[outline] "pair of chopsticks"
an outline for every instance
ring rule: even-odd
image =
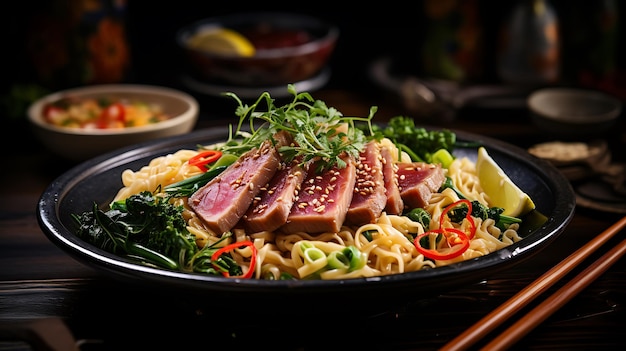
[[[468,329],[439,349],[446,351],[467,349],[504,322],[515,313],[562,278],[626,226],[626,218],[625,216],[586,245],[576,251],[537,279]],[[626,239],[624,239],[574,278],[516,322],[480,350],[501,350],[510,347],[551,315],[603,273],[626,253]]]

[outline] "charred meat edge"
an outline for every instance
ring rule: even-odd
[[[242,219],[242,226],[248,230],[253,232],[268,231],[273,231],[277,229],[286,222],[294,201],[300,190],[301,184],[307,171],[306,167],[300,165],[301,159],[295,159],[288,164],[284,162],[280,163],[279,168],[268,184],[261,188],[260,192],[254,199],[250,207]]]
[[[361,225],[369,223],[375,223],[380,216],[386,204],[387,198],[384,183],[381,150],[379,144],[374,141],[370,141],[359,155],[359,159],[356,164],[356,179],[353,197],[349,207],[345,221],[347,225]]]
[[[304,232],[313,234],[327,232],[338,232],[344,223],[348,208],[352,200],[356,177],[355,159],[346,155],[342,159],[346,162],[346,167],[341,169],[334,167],[322,174],[316,174],[316,165],[311,165],[288,217],[287,221],[279,230],[285,233]]]
[[[197,191],[189,199],[189,205],[208,228],[217,234],[223,233],[232,229],[242,217],[260,190],[275,174],[280,162],[279,155],[271,140],[266,140],[259,148],[252,149],[243,155],[219,175]]]
[[[398,178],[397,171],[398,167],[396,163],[393,161],[392,152],[387,146],[382,146],[381,151],[384,185],[386,193],[386,202],[384,210],[387,214],[394,215],[399,215],[403,212],[404,204],[400,192],[398,184]]]
[[[438,191],[445,180],[445,173],[440,164],[432,164],[420,162],[415,162],[411,163],[398,163],[398,170],[397,170],[400,193],[406,209],[421,208],[425,207],[430,199],[433,193]]]

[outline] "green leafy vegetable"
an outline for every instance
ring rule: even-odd
[[[190,271],[214,275],[222,275],[220,271],[216,270],[211,258],[218,249],[217,245],[233,235],[227,232],[216,242],[203,248],[198,248],[195,236],[188,231],[182,214],[183,206],[176,206],[169,202],[167,197],[155,196],[147,190],[120,201],[112,202],[108,211],[100,210],[95,203],[92,209],[79,215],[72,213],[72,217],[77,226],[76,236],[106,251],[128,257],[144,264],[173,270],[189,272]],[[228,254],[222,254],[216,264],[225,270],[236,273],[241,271],[239,264]]]
[[[413,221],[422,224],[422,227],[427,231],[430,225],[431,217],[430,213],[423,208],[416,208],[409,211],[406,215],[407,217]]]
[[[388,124],[384,127],[374,126],[373,131],[380,136],[386,137],[396,144],[399,149],[408,153],[414,161],[418,161],[432,163],[432,154],[438,150],[443,149],[448,150],[451,154],[456,144],[456,134],[447,129],[430,131],[422,127],[416,127],[413,119],[405,116],[397,116],[390,119]]]
[[[170,197],[189,197],[200,188],[205,185],[211,180],[221,173],[228,166],[224,165],[213,168],[206,172],[183,180],[176,183],[171,184],[165,187],[165,193]]]
[[[522,219],[515,217],[503,215],[504,209],[499,207],[495,207],[489,208],[478,201],[474,200],[472,203],[472,216],[483,219],[491,218],[496,222],[495,224],[499,229],[504,230],[510,225],[514,223],[521,223]],[[449,212],[448,215],[451,221],[456,222],[460,222],[465,216],[468,210],[467,206],[463,205]],[[447,188],[448,188],[454,191],[460,199],[467,199],[467,197],[458,190],[454,185],[450,177],[446,177],[445,181],[439,190],[440,192]]]
[[[156,266],[172,269],[180,269],[197,250],[194,236],[187,231],[185,221],[182,215],[182,207],[173,206],[163,198],[154,195],[147,191],[131,196],[123,202],[112,202],[110,210],[105,212],[94,205],[93,210],[85,212],[80,215],[71,215],[78,226],[76,235],[93,244],[105,250],[115,253],[125,254]]]
[[[449,164],[453,159],[452,153],[455,147],[476,147],[481,143],[473,143],[461,142],[456,138],[456,134],[450,130],[446,129],[436,130],[428,130],[422,127],[417,127],[413,119],[405,116],[397,116],[390,119],[388,123],[384,126],[374,125],[369,127],[373,133],[373,137],[379,140],[385,137],[391,140],[398,148],[398,149],[407,153],[413,161],[425,162],[429,163],[442,162]]]

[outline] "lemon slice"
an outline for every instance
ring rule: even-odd
[[[207,30],[198,33],[190,38],[188,42],[189,46],[196,49],[212,53],[223,55],[232,55],[236,56],[249,57],[255,55],[255,49],[253,45],[246,37],[234,30],[223,28],[217,28],[213,29]]]
[[[491,207],[499,207],[504,208],[503,214],[508,216],[519,217],[529,212],[535,208],[535,205],[531,198],[514,183],[488,153],[484,147],[479,147],[476,165],[477,175],[481,186],[483,190],[489,198]]]

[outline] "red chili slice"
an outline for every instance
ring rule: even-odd
[[[455,228],[441,228],[432,230],[419,235],[414,239],[414,244],[418,252],[422,254],[426,257],[435,260],[448,260],[459,256],[465,252],[469,247],[470,241],[466,233]],[[441,252],[437,250],[425,248],[421,244],[420,239],[433,233],[439,233],[444,235],[449,244],[450,242],[450,236],[446,233],[456,233],[458,236],[450,248],[455,249],[447,252]]]
[[[250,247],[252,251],[252,255],[250,259],[250,265],[248,270],[245,274],[238,276],[233,277],[236,278],[250,278],[254,272],[256,264],[257,249],[251,241],[245,240],[247,241],[242,241],[233,243],[225,246],[221,248],[214,253],[211,258],[212,261],[216,261],[222,254],[229,252],[237,248],[242,247]],[[221,273],[225,277],[230,277],[229,273],[226,271]],[[215,264],[214,266],[219,269]]]
[[[439,228],[434,230],[429,231],[417,236],[414,240],[414,244],[417,250],[426,257],[435,260],[445,260],[457,257],[464,253],[469,247],[471,239],[475,236],[476,226],[472,216],[471,218],[472,206],[471,201],[465,199],[461,199],[447,206],[441,213],[439,223]],[[448,212],[453,209],[462,204],[464,204],[468,207],[468,211],[465,217],[465,219],[469,222],[470,230],[469,234],[456,228],[448,227],[444,227],[444,221],[448,216]],[[438,233],[443,235],[451,248],[455,248],[455,250],[444,253],[432,249],[428,249],[421,246],[420,240],[424,237],[433,233]]]
[[[189,159],[188,164],[198,167],[201,171],[206,172],[209,168],[206,166],[218,160],[222,155],[222,151],[212,150],[209,150],[202,152],[193,157]]]
[[[468,236],[470,240],[475,236],[476,226],[472,216],[471,217],[472,207],[471,201],[465,199],[461,199],[447,206],[441,213],[440,218],[439,227],[442,228],[444,219],[446,218],[449,211],[454,208],[462,204],[467,205],[468,209],[465,219],[469,222],[470,226],[470,232]]]

